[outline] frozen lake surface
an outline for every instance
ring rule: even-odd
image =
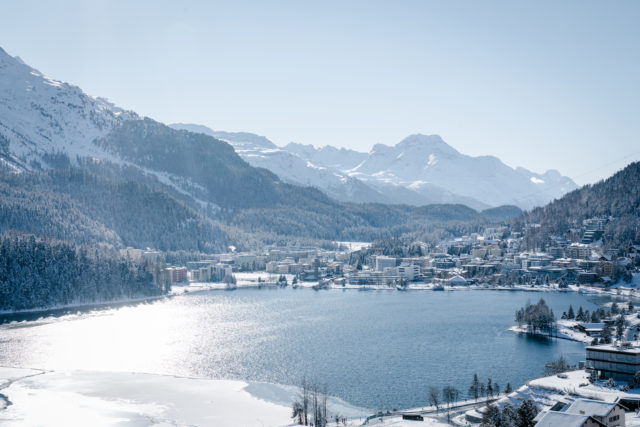
[[[584,360],[584,345],[575,342],[526,337],[506,330],[513,324],[514,311],[528,301],[535,302],[542,296],[559,316],[570,304],[592,310],[598,300],[580,294],[491,291],[464,291],[444,292],[422,291],[318,291],[286,289],[241,289],[234,291],[211,291],[141,304],[67,313],[59,312],[0,317],[0,366],[26,367],[51,369],[158,373],[185,376],[295,384],[304,376],[327,384],[330,392],[352,404],[374,410],[415,407],[425,405],[428,387],[453,385],[465,395],[475,371],[483,381],[489,376],[503,388],[509,382],[515,387],[543,372],[545,363],[563,355],[573,362]]]

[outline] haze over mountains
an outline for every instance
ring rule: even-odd
[[[420,231],[434,236],[473,229],[480,224],[500,222],[519,214],[518,207],[504,206],[479,212],[461,204],[417,206],[346,202],[334,199],[316,188],[290,184],[265,168],[253,167],[239,156],[231,145],[213,136],[176,129],[117,107],[106,100],[87,95],[79,87],[53,80],[0,49],[0,228],[0,232],[15,231],[93,245],[152,247],[166,251],[184,250],[208,252],[225,250],[230,243],[239,248],[292,240],[370,240]],[[341,200],[386,201],[390,197],[359,180],[343,173],[335,179],[336,190],[345,191]],[[247,134],[219,134],[219,138],[243,140],[249,143],[246,150],[276,151],[266,139]],[[320,167],[311,168],[326,178],[337,175]],[[301,162],[300,157],[285,152],[283,158]],[[246,156],[239,144],[237,150]]]
[[[285,181],[296,184],[314,186],[337,200],[348,201],[420,205],[436,203],[460,203],[479,210],[502,205],[515,205],[525,209],[543,205],[578,187],[570,178],[554,170],[538,174],[520,167],[513,169],[492,156],[471,157],[460,153],[436,135],[411,135],[394,146],[377,144],[367,153],[329,146],[318,148],[308,145],[292,143],[280,148],[264,137],[253,134],[216,131],[200,125],[174,123],[171,127],[210,135],[230,143],[241,157],[254,166],[269,169]]]

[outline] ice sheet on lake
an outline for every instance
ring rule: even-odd
[[[59,426],[88,425],[94,426],[113,425],[151,426],[166,425],[279,426],[290,424],[290,404],[274,403],[257,397],[246,390],[248,383],[240,381],[211,380],[147,374],[104,372],[54,372],[0,368],[0,393],[5,396],[10,405],[0,411],[0,424],[33,426],[38,425]],[[269,384],[264,384],[254,387],[263,397],[281,392],[269,392]]]

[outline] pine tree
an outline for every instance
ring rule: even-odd
[[[516,414],[516,427],[534,427],[535,425],[534,419],[538,413],[538,409],[532,401],[527,399],[521,403],[517,409]]]
[[[514,427],[517,420],[517,416],[515,408],[508,402],[506,402],[503,407],[501,413],[501,427]]]
[[[492,383],[492,379],[490,378],[488,378],[486,388],[486,392],[488,397],[493,397],[494,389]]]
[[[575,317],[574,310],[571,304],[570,306],[567,314],[567,318],[570,319],[574,319]]]
[[[619,312],[619,307],[617,303],[615,302],[614,302],[611,307],[611,308],[610,312],[612,316],[618,314]]]
[[[483,415],[482,420],[482,426],[501,426],[501,413],[499,408],[495,405],[489,405]]]
[[[473,381],[472,382],[469,388],[469,396],[472,397],[477,401],[479,397],[480,391],[480,384],[477,373],[474,373]]]

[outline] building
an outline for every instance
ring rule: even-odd
[[[581,259],[589,259],[591,255],[591,249],[588,245],[584,244],[572,244],[565,249],[565,253],[568,258]]]
[[[549,255],[556,259],[561,258],[564,256],[564,248],[559,246],[556,246],[548,248],[547,253],[548,251]]]
[[[144,251],[143,251],[141,255],[142,259],[148,261],[153,262],[157,262],[159,257],[161,256],[161,252],[148,249]]]
[[[598,274],[593,272],[585,271],[580,271],[577,275],[576,279],[578,283],[584,284],[588,284],[597,282],[599,278]]]
[[[456,267],[455,261],[452,260],[454,259],[448,258],[440,258],[438,259],[434,259],[431,264],[434,267],[440,269],[448,269]]]
[[[420,276],[421,272],[420,270],[420,266],[410,263],[403,263],[397,267],[397,272],[399,276],[409,281],[417,280]]]
[[[376,271],[383,271],[386,269],[384,268],[392,267],[396,268],[396,258],[392,257],[384,256],[377,256],[375,261],[376,267]]]
[[[628,381],[632,379],[634,374],[640,370],[640,347],[636,346],[629,342],[622,342],[622,343],[593,346],[586,347],[586,361],[587,369],[597,375],[597,378],[612,378],[616,380]]]
[[[605,427],[607,426],[589,415],[578,415],[561,412],[550,411],[542,414],[535,425],[537,427],[558,427],[562,426],[567,427]]]
[[[614,266],[612,262],[608,261],[601,261],[600,263],[600,267],[601,275],[604,276],[612,277],[614,272]]]
[[[588,399],[577,399],[567,407],[563,412],[569,414],[581,416],[587,415],[593,418],[607,427],[618,427],[626,425],[625,416],[625,410],[627,409],[618,403],[606,402]]]
[[[605,323],[580,323],[575,326],[574,329],[584,333],[591,337],[600,337],[605,326]]]
[[[227,264],[219,263],[210,266],[210,281],[215,282],[220,282],[227,276],[232,276],[233,271],[231,266]]]
[[[460,275],[456,275],[449,279],[449,284],[452,286],[464,286],[468,284],[467,280],[460,276]]]
[[[169,267],[164,270],[167,276],[168,283],[172,284],[181,283],[187,282],[187,269],[184,267]]]

